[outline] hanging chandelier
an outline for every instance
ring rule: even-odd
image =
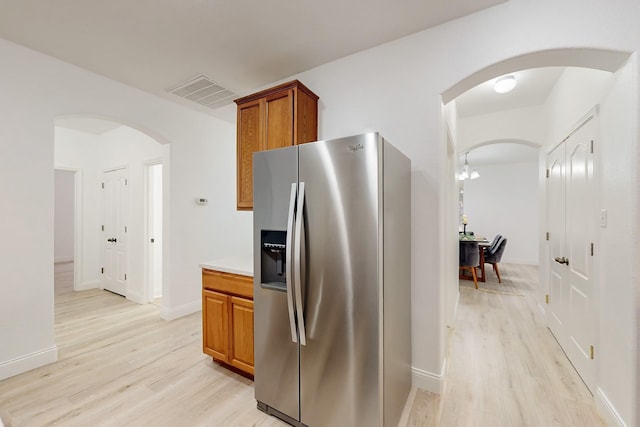
[[[458,176],[458,179],[462,181],[462,180],[473,179],[480,177],[479,173],[478,172],[475,168],[471,168],[470,166],[467,158],[468,152],[466,152],[465,155],[464,165],[462,170]]]

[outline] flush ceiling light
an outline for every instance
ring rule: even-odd
[[[497,79],[494,85],[494,90],[498,93],[505,93],[509,92],[514,89],[516,85],[516,81],[515,76],[511,75]]]

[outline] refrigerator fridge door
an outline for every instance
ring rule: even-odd
[[[381,308],[379,279],[381,267],[379,262],[380,244],[380,157],[382,142],[377,133],[371,133],[366,135],[299,145],[299,185],[305,185],[304,217],[305,241],[302,257],[303,265],[304,313],[306,345],[300,346],[301,422],[309,426],[381,426],[380,333]]]
[[[298,337],[294,315],[294,306],[292,262],[293,216],[290,210],[296,203],[297,180],[297,149],[293,147],[254,153],[254,299],[255,303],[254,320],[255,397],[261,409],[273,414],[273,410],[299,421],[299,360]]]

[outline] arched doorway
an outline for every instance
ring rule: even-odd
[[[169,151],[166,142],[156,136],[109,118],[81,115],[58,117],[55,123],[55,169],[74,170],[81,181],[76,186],[76,219],[74,227],[76,246],[74,256],[74,290],[97,288],[110,289],[137,303],[146,303],[158,296],[162,284],[154,283],[154,277],[161,279],[162,267],[162,225],[152,221],[162,217],[163,203],[158,201],[165,192],[163,174],[151,173],[168,160]],[[112,175],[122,175],[120,192],[122,197],[117,208],[107,195],[114,193],[108,189]],[[116,288],[106,280],[107,275],[122,286]],[[120,241],[114,243],[116,234]],[[111,216],[118,215],[117,221]]]
[[[633,218],[628,214],[637,208],[630,197],[625,201],[609,195],[617,188],[633,189],[632,161],[628,154],[637,143],[635,125],[637,118],[632,113],[637,110],[637,101],[634,97],[633,83],[637,70],[635,61],[629,61],[629,54],[622,52],[601,51],[592,49],[561,49],[547,52],[538,52],[504,61],[484,69],[453,86],[442,94],[444,102],[450,102],[474,85],[528,67],[550,66],[587,67],[591,70],[603,70],[611,73],[601,91],[592,97],[588,89],[581,94],[570,81],[576,74],[566,77],[564,91],[557,90],[554,96],[555,108],[545,116],[547,127],[542,139],[530,139],[543,147],[539,159],[540,201],[541,199],[539,240],[540,244],[540,273],[539,308],[544,310],[549,271],[545,236],[546,220],[544,176],[545,170],[545,155],[553,145],[562,141],[585,114],[596,105],[600,104],[601,118],[598,138],[603,156],[600,165],[600,179],[594,189],[598,194],[598,205],[594,212],[586,213],[596,221],[601,211],[609,211],[613,205],[625,227],[632,227]],[[632,387],[631,383],[616,366],[622,364],[628,368],[637,365],[637,349],[625,345],[626,341],[633,338],[637,332],[627,323],[615,320],[624,311],[623,317],[635,324],[636,314],[634,308],[625,302],[626,297],[635,300],[637,291],[634,285],[609,294],[600,290],[592,308],[596,311],[597,331],[616,330],[617,339],[609,334],[595,338],[597,375],[592,389],[596,403],[608,420],[620,419],[605,390],[607,383],[614,394],[619,392],[605,376],[612,375]],[[621,242],[625,253],[634,254],[635,244],[625,237],[624,226],[614,226],[616,230],[606,229],[612,225],[603,226],[598,223],[594,245],[600,252],[595,251],[596,261],[595,274],[603,284],[625,279],[616,269],[623,269],[627,275],[633,275],[632,260],[625,255],[626,260],[617,261],[612,251],[619,251]],[[490,139],[480,138],[466,143],[456,142],[456,156]],[[618,395],[616,403],[628,413],[629,400],[622,395]],[[607,170],[621,178],[617,187],[605,176]],[[562,96],[575,95],[572,101],[578,107],[572,110],[567,107],[571,102],[563,102]],[[601,347],[607,353],[598,360],[597,348]],[[512,134],[508,136],[525,139],[522,135]],[[450,124],[460,120],[448,120]],[[459,136],[460,132],[451,132]]]

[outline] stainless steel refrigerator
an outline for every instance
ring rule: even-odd
[[[296,426],[322,427],[397,426],[411,385],[410,274],[410,160],[377,133],[361,135],[254,153],[254,251],[255,395],[259,409]]]

